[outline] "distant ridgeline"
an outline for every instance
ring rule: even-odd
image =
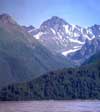
[[[49,100],[47,99],[62,100],[79,99],[100,99],[100,62],[98,61],[97,63],[93,63],[88,65],[83,66],[79,68],[74,68],[64,69],[60,71],[52,72],[51,72],[29,82],[22,83],[11,85],[8,86],[2,89],[1,88],[0,95],[0,100],[4,100],[2,101],[9,100]]]

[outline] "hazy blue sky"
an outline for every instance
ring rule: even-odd
[[[73,24],[77,24],[83,26],[89,26],[95,24],[100,24],[100,0],[0,0],[0,13],[7,13],[14,17],[16,19],[18,23],[27,25],[31,25],[31,24],[37,27],[45,20],[53,16],[58,16],[64,19],[68,22]]]

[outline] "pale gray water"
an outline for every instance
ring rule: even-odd
[[[0,112],[100,112],[100,101],[25,101],[23,102],[0,102]]]

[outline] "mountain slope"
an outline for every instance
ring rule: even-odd
[[[7,14],[3,14],[1,15],[0,16],[0,61],[0,88],[10,83],[23,81],[30,80],[30,79],[41,75],[42,74],[47,72],[53,70],[60,68],[67,67],[68,63],[63,63],[66,60],[59,56],[57,57],[53,55],[43,46],[35,39],[29,34],[19,25],[8,15]],[[62,62],[61,61],[62,59]]]
[[[97,52],[97,53],[92,56],[83,63],[83,65],[86,65],[95,63],[99,62],[100,58],[100,51]]]
[[[68,60],[72,60],[76,65],[79,65],[83,63],[87,60],[93,55],[96,53],[98,53],[100,50],[100,38],[96,38],[90,41],[88,39],[86,42],[79,51],[77,51],[74,53],[70,54],[68,58],[70,59]]]

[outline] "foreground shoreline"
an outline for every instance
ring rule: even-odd
[[[12,101],[0,102],[0,112],[100,112],[100,100],[91,100],[93,101],[89,100],[68,100],[70,101],[66,100],[67,101],[63,100],[65,101],[61,100],[60,101],[54,100],[42,101],[44,100],[40,101]]]

